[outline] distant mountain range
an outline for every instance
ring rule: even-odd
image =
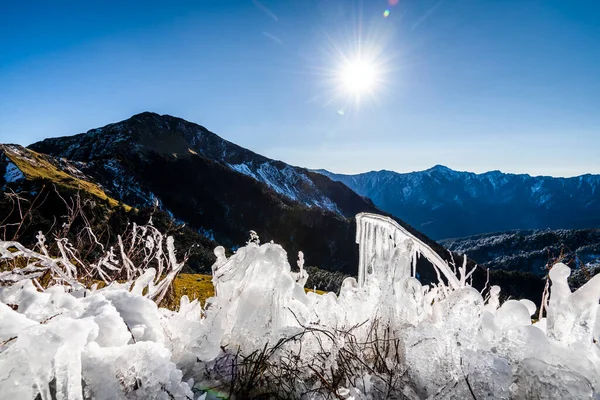
[[[448,238],[469,236],[483,233],[519,229],[579,229],[600,227],[600,175],[586,175],[570,178],[558,178],[543,176],[534,177],[526,174],[510,174],[494,171],[481,174],[455,171],[440,165],[427,170],[409,173],[399,173],[382,170],[353,175],[336,174],[325,170],[316,171],[332,179],[343,183],[359,194],[372,200],[377,207],[398,217],[436,240]]]

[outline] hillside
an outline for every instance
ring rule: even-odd
[[[176,220],[228,249],[235,249],[246,242],[249,230],[256,230],[263,242],[274,241],[286,248],[292,263],[298,251],[303,251],[308,265],[352,275],[356,273],[357,255],[353,217],[359,212],[385,213],[341,183],[335,182],[319,174],[264,157],[225,140],[201,126],[172,116],[144,112],[127,120],[73,136],[47,139],[29,146],[30,149],[71,165],[95,182],[118,201],[139,209],[156,206]],[[402,221],[398,221],[447,258],[447,251]]]
[[[28,147],[41,153],[78,162],[82,169],[92,172],[94,177],[101,181],[111,181],[110,189],[118,192],[121,197],[130,197],[132,203],[152,203],[151,194],[125,187],[131,183],[131,173],[135,166],[128,162],[127,157],[135,156],[134,163],[155,161],[159,158],[170,161],[193,160],[204,159],[216,162],[224,169],[237,172],[263,184],[286,199],[295,201],[307,207],[315,207],[330,211],[343,216],[350,217],[357,213],[357,208],[364,207],[364,200],[345,187],[301,168],[292,166],[276,160],[272,160],[241,147],[222,138],[199,125],[171,116],[146,112],[134,116],[130,119],[91,130],[86,133],[66,137],[45,139]]]
[[[497,269],[527,271],[539,275],[545,275],[547,271],[546,266],[550,260],[555,260],[560,256],[562,262],[574,268],[583,265],[596,265],[600,260],[600,229],[585,229],[581,230],[521,230],[479,235],[463,238],[442,240],[441,243],[449,249],[453,251],[466,254],[481,265],[493,269]]]
[[[440,165],[427,170],[408,173],[398,173],[390,171],[375,171],[354,175],[335,174],[324,170],[317,171],[333,179],[342,182],[362,196],[370,198],[377,207],[400,218],[436,240],[454,237],[463,237],[483,233],[519,229],[579,229],[600,227],[600,175],[586,175],[570,178],[508,174],[496,171],[479,174],[455,171]]]
[[[338,275],[319,276],[309,287],[337,291],[344,275],[356,276],[358,261],[354,215],[360,211],[387,215],[369,200],[358,195],[347,187],[320,174],[265,158],[224,140],[200,126],[175,117],[144,113],[121,122],[74,136],[43,140],[27,149],[17,146],[4,146],[5,160],[15,159],[0,165],[1,184],[5,195],[0,204],[2,214],[10,215],[9,239],[17,229],[20,239],[32,242],[39,230],[46,233],[69,212],[68,203],[74,194],[81,196],[87,218],[77,217],[75,225],[82,230],[87,219],[100,233],[100,240],[114,245],[117,233],[123,232],[131,223],[146,224],[150,217],[161,231],[173,236],[180,252],[192,250],[185,272],[207,273],[215,259],[212,249],[221,244],[230,254],[247,242],[250,229],[258,233],[262,243],[273,241],[281,244],[286,251],[291,265],[296,265],[296,252],[304,252],[307,267],[317,267],[325,271],[339,271]],[[518,271],[491,273],[490,282],[507,288],[503,294],[522,297],[538,292],[543,283],[536,275],[527,276]],[[448,250],[396,217],[398,223],[448,260],[452,258]],[[263,181],[259,173],[243,173],[231,167],[245,161],[249,171],[259,171],[267,165],[274,166],[272,177],[277,177],[279,184],[275,185],[275,178]],[[33,211],[23,226],[19,225],[20,213],[14,202],[13,191],[30,204]],[[421,257],[418,262],[419,276],[423,283],[436,281],[436,275],[428,262]],[[474,275],[474,286],[481,288],[486,284],[486,273],[480,268]],[[286,186],[295,192],[275,190]],[[28,176],[23,171],[39,171]]]
[[[26,245],[34,245],[38,232],[42,232],[48,237],[67,237],[80,247],[84,245],[83,237],[86,245],[93,245],[97,249],[84,252],[87,257],[92,258],[97,255],[96,250],[102,246],[116,246],[117,235],[122,235],[131,230],[132,224],[144,225],[151,219],[155,227],[166,234],[173,236],[178,250],[183,253],[189,251],[190,257],[186,266],[186,272],[208,272],[215,259],[213,249],[218,245],[215,241],[176,221],[166,212],[154,207],[132,207],[114,198],[108,190],[78,169],[75,164],[63,159],[58,159],[15,145],[0,145],[0,189],[3,193],[0,197],[0,237],[5,240],[17,240]],[[86,232],[89,227],[94,234],[95,239]]]
[[[13,189],[17,189],[29,182],[43,182],[52,183],[65,190],[82,191],[89,194],[99,200],[107,202],[112,207],[117,206],[118,202],[113,198],[107,195],[103,188],[66,160],[59,160],[16,145],[6,145],[0,144],[0,166],[4,171],[1,188],[4,192],[8,186],[13,186]],[[131,208],[124,205],[127,210]]]

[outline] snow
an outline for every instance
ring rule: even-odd
[[[213,241],[215,241],[214,231],[211,229],[207,229],[200,227],[197,231],[199,234]]]
[[[543,181],[540,180],[540,181],[534,183],[531,187],[531,194],[534,195],[539,192],[542,188],[543,184]]]
[[[17,166],[13,163],[9,161],[6,167],[5,173],[4,175],[4,179],[6,183],[12,183],[25,179],[25,176]]]
[[[233,170],[265,184],[279,194],[289,199],[300,202],[309,207],[317,207],[341,214],[335,203],[330,199],[319,192],[310,178],[304,173],[291,166],[287,165],[283,168],[279,168],[271,162],[267,161],[262,163],[257,167],[252,164],[241,163],[239,164],[226,164]]]
[[[278,179],[281,172],[276,168],[275,168],[269,163],[267,162],[262,164],[257,171],[258,176],[260,181],[265,183],[274,190],[279,193],[293,200],[298,200],[298,197],[296,191],[288,186],[286,180],[282,180]],[[289,181],[289,176],[284,175]]]
[[[532,325],[535,304],[527,300],[500,301],[501,288],[495,286],[481,293],[470,286],[470,274],[465,263],[450,266],[431,249],[391,219],[373,214],[358,214],[356,240],[359,246],[358,279],[346,278],[338,295],[305,293],[303,285],[307,277],[302,253],[298,258],[299,272],[292,272],[285,249],[275,244],[252,241],[228,258],[222,246],[215,249],[217,260],[212,268],[216,295],[203,306],[183,296],[178,312],[159,308],[148,294],[158,273],[151,269],[126,283],[114,283],[102,289],[87,289],[64,282],[39,291],[30,278],[0,286],[0,398],[40,398],[159,399],[216,398],[211,388],[230,388],[228,378],[245,371],[239,357],[253,357],[265,350],[268,363],[251,390],[257,390],[275,371],[287,371],[291,364],[299,367],[290,376],[282,374],[295,392],[282,397],[332,398],[330,382],[339,382],[334,397],[360,400],[385,398],[383,391],[393,387],[393,395],[410,399],[433,398],[532,398],[591,399],[600,395],[600,324],[599,320],[600,274],[572,293],[566,281],[571,271],[565,264],[557,264],[550,270],[551,288],[544,318]],[[426,256],[439,275],[439,281],[430,287],[417,281],[416,260]],[[16,258],[19,253],[6,250],[17,245],[0,241],[1,257]],[[33,257],[32,250],[18,249],[23,256]],[[171,238],[168,252],[174,257]],[[276,391],[286,387],[279,381]]]
[[[417,206],[423,206],[421,212],[428,212],[430,204],[440,200],[445,205],[464,207],[469,204],[501,211],[505,210],[504,205],[510,205],[524,209],[531,206],[535,210],[514,220],[518,222],[530,218],[532,213],[539,217],[545,215],[547,210],[553,208],[557,210],[571,207],[580,211],[590,207],[597,198],[596,192],[600,184],[600,175],[584,175],[579,177],[565,178],[542,177],[523,174],[512,174],[493,171],[479,174],[455,171],[439,165],[424,171],[401,173],[382,170],[352,175],[335,174],[325,170],[313,170],[336,181],[340,181],[362,196],[370,198],[380,209],[401,217],[416,226],[422,222],[411,217],[410,213],[402,215],[402,211]],[[496,223],[496,227],[484,227],[483,232],[501,228]],[[581,213],[580,218],[586,218],[585,213]],[[533,228],[538,224],[526,224]]]
[[[113,159],[108,160],[93,161],[89,164],[94,164],[99,163],[101,168],[109,174],[112,178],[108,189],[114,192],[118,198],[125,199],[131,197],[135,197],[135,202],[145,206],[153,207],[158,199],[160,208],[164,209],[161,201],[150,191],[145,190],[140,186],[139,182],[135,180],[133,176],[127,174],[120,161]],[[181,220],[177,222],[181,224]]]
[[[240,164],[227,164],[230,168],[236,171],[252,178],[256,180],[260,180],[257,177],[250,169],[246,164],[242,163]]]

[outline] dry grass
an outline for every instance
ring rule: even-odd
[[[322,295],[328,292],[325,292],[327,291],[309,289],[310,288],[304,288],[305,292],[313,292],[317,294]]]
[[[175,279],[173,283],[174,297],[174,304],[166,303],[167,308],[178,308],[179,304],[179,300],[183,295],[187,295],[190,301],[197,299],[204,305],[205,301],[210,297],[214,296],[214,288],[212,284],[212,275],[194,274],[179,274]],[[319,290],[314,291],[320,295],[321,295],[327,292]],[[306,292],[313,291],[312,289],[305,288]]]
[[[173,283],[174,294],[177,301],[184,295],[187,295],[190,301],[197,299],[199,299],[202,304],[210,297],[214,296],[214,290],[212,282],[212,275],[194,274],[179,274],[175,279]]]
[[[106,200],[112,207],[116,207],[120,205],[118,201],[110,197],[96,184],[80,179],[74,177],[60,170],[38,153],[31,150],[22,150],[18,154],[12,151],[8,148],[5,148],[5,154],[19,169],[28,179],[41,179],[50,181],[60,186],[89,193],[102,200]],[[132,208],[126,205],[122,205],[128,211]]]

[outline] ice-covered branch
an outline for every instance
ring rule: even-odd
[[[369,264],[374,260],[388,259],[398,246],[404,245],[410,253],[412,277],[416,277],[415,269],[417,256],[421,255],[429,260],[437,271],[441,272],[453,289],[464,287],[464,282],[458,280],[456,276],[445,261],[439,255],[423,242],[413,235],[391,218],[374,214],[363,213],[356,215],[357,227],[356,241],[359,245],[360,256],[359,263],[359,284],[363,285],[369,274],[373,273]],[[393,271],[385,270],[384,274],[392,274]]]
[[[0,273],[0,284],[7,284],[29,279],[37,279],[46,274],[51,282],[76,289],[82,289],[82,280],[102,280],[107,285],[120,280],[130,282],[142,276],[148,276],[146,272],[151,271],[152,279],[146,285],[149,289],[145,296],[158,302],[162,301],[173,280],[183,267],[187,257],[181,262],[177,261],[173,237],[168,237],[164,242],[164,235],[153,226],[138,226],[134,224],[133,230],[126,238],[127,244],[122,236],[117,236],[118,258],[112,247],[98,257],[98,261],[86,264],[79,255],[79,250],[74,247],[67,238],[54,238],[57,254],[53,255],[49,254],[46,237],[40,231],[37,236],[37,251],[29,249],[18,242],[10,241],[0,241],[0,260],[6,265],[13,266]],[[153,264],[157,268],[150,268]]]

